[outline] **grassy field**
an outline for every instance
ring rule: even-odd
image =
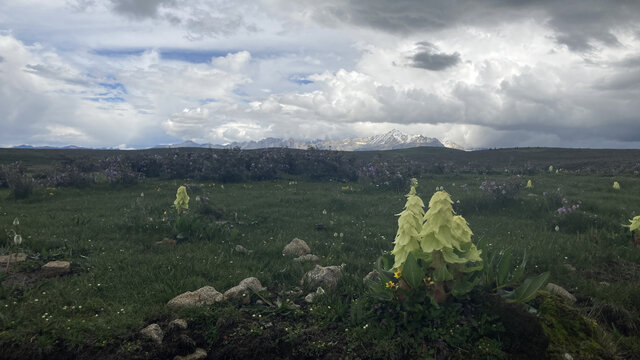
[[[9,189],[0,189],[0,229],[18,231],[24,240],[18,249],[29,256],[27,261],[0,275],[0,348],[4,358],[172,358],[172,349],[157,347],[140,337],[139,330],[153,322],[164,324],[179,315],[189,321],[189,335],[214,358],[402,358],[406,357],[459,358],[528,358],[523,354],[508,353],[499,331],[478,336],[482,326],[465,324],[455,315],[434,314],[433,334],[424,341],[415,338],[416,330],[396,326],[391,330],[362,280],[379,256],[393,248],[398,213],[403,209],[408,186],[398,190],[364,182],[307,181],[303,176],[286,176],[275,180],[220,184],[209,181],[148,179],[127,187],[100,183],[81,189],[66,187],[38,187],[27,199],[11,199]],[[551,340],[547,356],[560,359],[566,352],[577,358],[640,358],[640,248],[632,246],[630,232],[621,226],[640,213],[640,178],[631,172],[614,176],[570,171],[516,175],[494,169],[487,174],[473,173],[441,174],[424,173],[419,179],[418,193],[426,202],[440,185],[451,195],[456,212],[464,216],[474,233],[473,241],[491,255],[511,248],[518,259],[527,252],[529,274],[551,271],[550,282],[561,285],[578,298],[569,311],[594,323],[586,339],[572,339],[571,327],[547,323],[544,328]],[[295,291],[303,274],[314,266],[310,263],[299,264],[281,255],[283,247],[295,237],[305,240],[322,265],[344,265],[339,287],[307,305]],[[169,299],[209,284],[222,292],[249,276],[255,276],[269,289],[244,307],[230,302],[174,313],[165,306]],[[534,188],[521,188],[504,198],[489,198],[479,187],[485,181],[526,183],[531,178]],[[28,277],[49,260],[72,261],[72,274],[48,280]],[[172,207],[177,187],[186,184],[191,198],[189,213],[180,217]],[[572,163],[593,166],[607,157],[580,159],[580,154],[556,158],[570,158]],[[526,161],[501,152],[504,163],[519,169]],[[47,163],[40,151],[27,162],[36,167]],[[166,237],[174,238],[181,237],[176,247],[155,244]],[[574,212],[559,213],[563,197],[568,205],[580,205]],[[286,303],[280,307],[255,304],[258,299],[273,302],[278,298]],[[461,164],[483,154],[454,154]],[[248,255],[233,251],[237,244],[254,251]],[[501,326],[501,319],[483,319],[487,326]],[[401,157],[420,159],[415,150],[407,150]],[[544,300],[531,303],[543,316]],[[613,180],[620,182],[621,190],[612,189]],[[3,163],[17,159],[12,153]],[[443,311],[456,312],[445,306]]]

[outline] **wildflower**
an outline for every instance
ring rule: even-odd
[[[532,181],[530,180],[528,180],[526,187],[526,188],[530,188],[534,187],[532,185]]]
[[[402,276],[402,273],[401,268],[399,268],[395,271],[394,276],[397,280],[398,279]]]
[[[613,189],[616,190],[620,190],[620,184],[616,181],[614,181],[613,184]]]
[[[622,226],[629,227],[630,231],[640,231],[640,216],[635,216],[634,218],[629,220],[629,222],[632,224],[628,225],[624,225]]]
[[[323,209],[322,214],[324,215],[328,214],[327,213],[326,209]]]
[[[385,284],[386,288],[390,288],[394,287],[395,283],[394,285],[393,281],[389,281]]]
[[[559,227],[557,224],[554,229],[557,233],[559,231]]]
[[[144,192],[141,192],[140,197],[144,197]]]
[[[18,246],[22,243],[22,239],[21,235],[17,234],[15,234],[13,239],[14,245]]]
[[[176,196],[176,200],[174,201],[174,205],[175,207],[178,212],[183,211],[188,209],[189,197],[187,193],[186,188],[185,186],[180,186],[177,191]]]
[[[13,221],[13,226],[18,226],[20,223],[18,218],[16,217]]]
[[[548,169],[548,170],[550,173],[553,172],[553,167],[551,164]]]

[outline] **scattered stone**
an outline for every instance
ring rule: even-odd
[[[179,354],[189,354],[193,353],[196,349],[196,342],[188,336],[184,334],[180,334],[176,340],[176,347],[178,351]]]
[[[214,288],[210,286],[205,286],[195,291],[189,293],[189,291],[177,296],[169,301],[167,305],[168,306],[176,309],[194,306],[200,306],[211,305],[224,299],[223,295]]]
[[[298,238],[294,238],[290,243],[286,245],[282,251],[283,255],[287,256],[298,257],[304,255],[309,254],[311,251],[309,247],[304,240]]]
[[[204,349],[200,348],[197,348],[194,353],[184,356],[179,356],[179,355],[174,357],[174,360],[199,360],[204,359],[207,357],[207,353]]]
[[[12,253],[14,254],[4,255],[0,256],[0,265],[7,265],[8,262],[10,265],[26,261],[27,257],[27,254],[23,253]]]
[[[567,291],[567,290],[560,286],[553,283],[547,283],[545,290],[553,294],[557,295],[566,300],[572,303],[576,302],[576,297]]]
[[[66,273],[70,272],[71,263],[67,261],[50,261],[41,267],[41,272],[44,277],[53,277],[66,274]]]
[[[569,353],[564,353],[563,358],[565,360],[573,360],[572,354],[571,356]]]
[[[183,330],[186,330],[188,327],[186,320],[182,319],[176,319],[171,321],[168,325],[168,332],[175,332]]]
[[[155,243],[157,245],[171,245],[175,248],[177,244],[177,240],[165,237],[162,240]]]
[[[363,278],[363,283],[366,284],[369,282],[372,282],[377,283],[381,281],[381,279],[380,275],[377,270],[374,270],[370,272]]]
[[[161,344],[163,339],[164,335],[162,330],[158,324],[154,323],[141,330],[140,333],[145,337],[153,341],[157,344]]]
[[[342,268],[339,266],[333,266],[323,267],[317,264],[315,267],[304,275],[301,282],[306,287],[311,289],[315,289],[321,287],[330,290],[334,289],[342,275]]]
[[[565,269],[569,271],[574,272],[576,271],[576,268],[570,264],[564,264]]]
[[[241,245],[236,245],[235,247],[235,251],[242,254],[246,254],[248,255],[254,252],[252,251],[254,250],[250,250],[246,248]]]
[[[250,277],[243,280],[238,285],[227,290],[223,295],[225,300],[231,299],[235,300],[239,300],[245,304],[249,303],[250,301],[251,290],[258,292],[267,289],[263,287],[258,279],[254,277]]]
[[[284,292],[283,294],[289,296],[296,297],[302,294],[303,292],[303,290],[299,287],[295,286],[293,289],[285,291]]]
[[[309,303],[313,303],[313,298],[315,297],[315,293],[312,292],[305,296],[304,301],[305,299],[305,302]]]
[[[300,262],[311,261],[313,262],[318,261],[321,259],[317,256],[312,254],[308,254],[297,257],[293,260],[296,262]]]

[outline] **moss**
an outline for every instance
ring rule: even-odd
[[[541,323],[544,331],[549,337],[548,353],[551,359],[564,359],[565,352],[570,355],[575,359],[607,359],[612,357],[599,342],[595,331],[596,323],[592,320],[586,318],[574,307],[565,302],[560,298],[541,290],[534,306],[538,308]]]

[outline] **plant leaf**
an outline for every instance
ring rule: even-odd
[[[536,276],[525,279],[521,286],[508,296],[507,300],[511,302],[527,302],[531,300],[536,297],[536,292],[546,283],[550,275],[550,272],[546,272]]]
[[[420,284],[425,276],[424,272],[411,252],[409,253],[403,267],[402,272],[402,277],[412,289],[416,289]]]

